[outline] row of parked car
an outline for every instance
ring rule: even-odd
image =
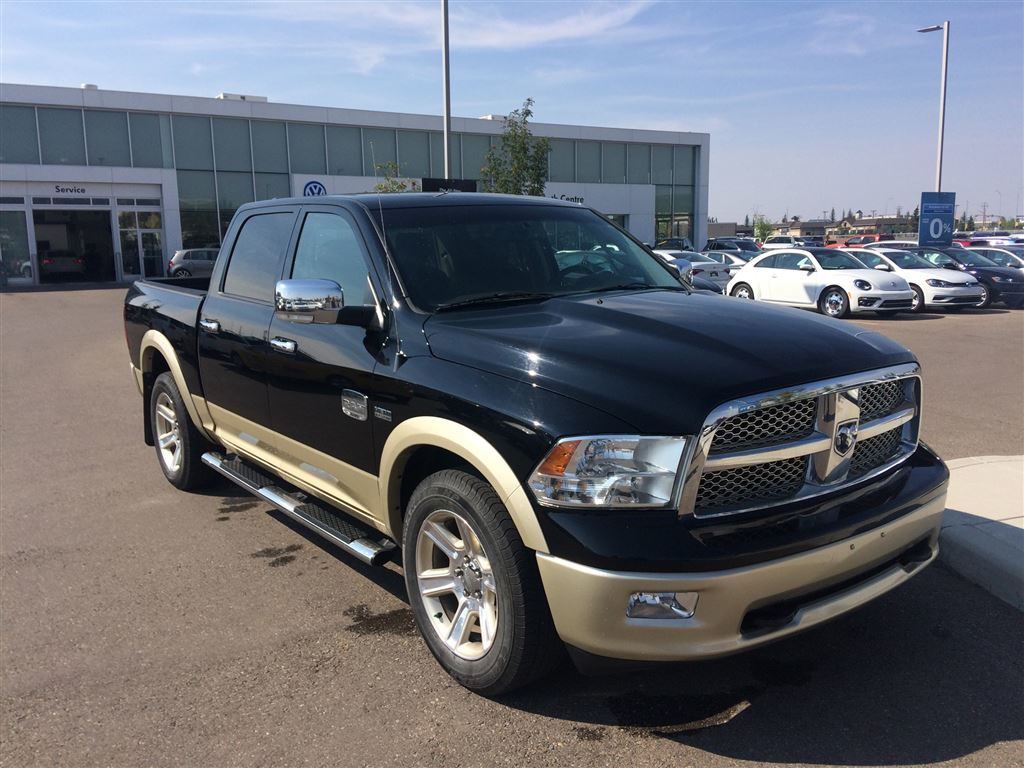
[[[749,238],[721,238],[711,241],[703,252],[664,249],[664,241],[655,244],[655,252],[690,278],[696,288],[743,298],[814,309],[833,318],[864,312],[890,313],[943,310],[956,311],[968,307],[984,308],[998,303],[1014,308],[1024,306],[1024,244],[1011,243],[965,247],[957,243],[944,247],[920,246],[914,241],[875,241],[856,247],[829,248],[804,245],[784,248],[760,248]]]

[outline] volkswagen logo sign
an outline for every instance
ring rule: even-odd
[[[321,182],[313,180],[306,183],[303,192],[303,196],[311,197],[312,196],[323,196],[327,194],[326,188]]]
[[[852,449],[856,443],[858,432],[858,420],[853,420],[842,423],[837,427],[834,439],[834,451],[840,456],[846,456]]]

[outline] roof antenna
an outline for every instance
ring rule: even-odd
[[[380,235],[383,248],[388,261],[389,268],[386,272],[387,287],[391,294],[395,294],[394,281],[392,275],[392,271],[396,269],[394,265],[394,260],[389,248],[382,208],[380,182],[378,178],[378,167],[375,160],[374,141],[371,139],[369,143],[374,175],[375,185],[375,190],[377,194],[378,212],[380,223]]]

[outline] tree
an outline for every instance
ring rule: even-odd
[[[482,187],[485,192],[540,196],[544,194],[544,186],[547,179],[548,157],[551,142],[546,138],[534,138],[527,123],[533,114],[532,107],[534,103],[532,98],[527,98],[520,109],[513,110],[504,120],[503,132],[498,145],[490,147],[486,155],[481,174]]]
[[[972,214],[971,216],[968,217],[967,223],[967,227],[966,227],[968,231],[974,231],[976,228],[976,224]]]
[[[831,208],[830,218],[830,222],[834,223],[836,220],[836,213],[834,207]]]
[[[790,221],[796,223],[800,222],[801,219],[799,215],[795,215],[791,217]]]
[[[754,237],[762,242],[769,237],[770,237],[774,229],[772,223],[764,216],[760,214],[755,214],[753,220]]]
[[[375,185],[374,191],[384,193],[388,193],[403,192],[407,190],[414,191],[419,191],[419,185],[417,181],[400,178],[399,173],[399,167],[397,163],[393,161],[375,164],[374,168],[378,172],[383,175],[383,179]]]
[[[744,221],[744,225],[745,227],[749,227],[750,226],[750,222],[749,215],[745,215]]]
[[[784,213],[781,219],[782,224],[783,223],[787,223],[788,221],[788,213]]]

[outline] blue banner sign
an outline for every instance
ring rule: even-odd
[[[951,245],[953,234],[953,224],[955,212],[955,193],[949,192],[923,192],[921,196],[919,227],[919,245],[946,246]]]

